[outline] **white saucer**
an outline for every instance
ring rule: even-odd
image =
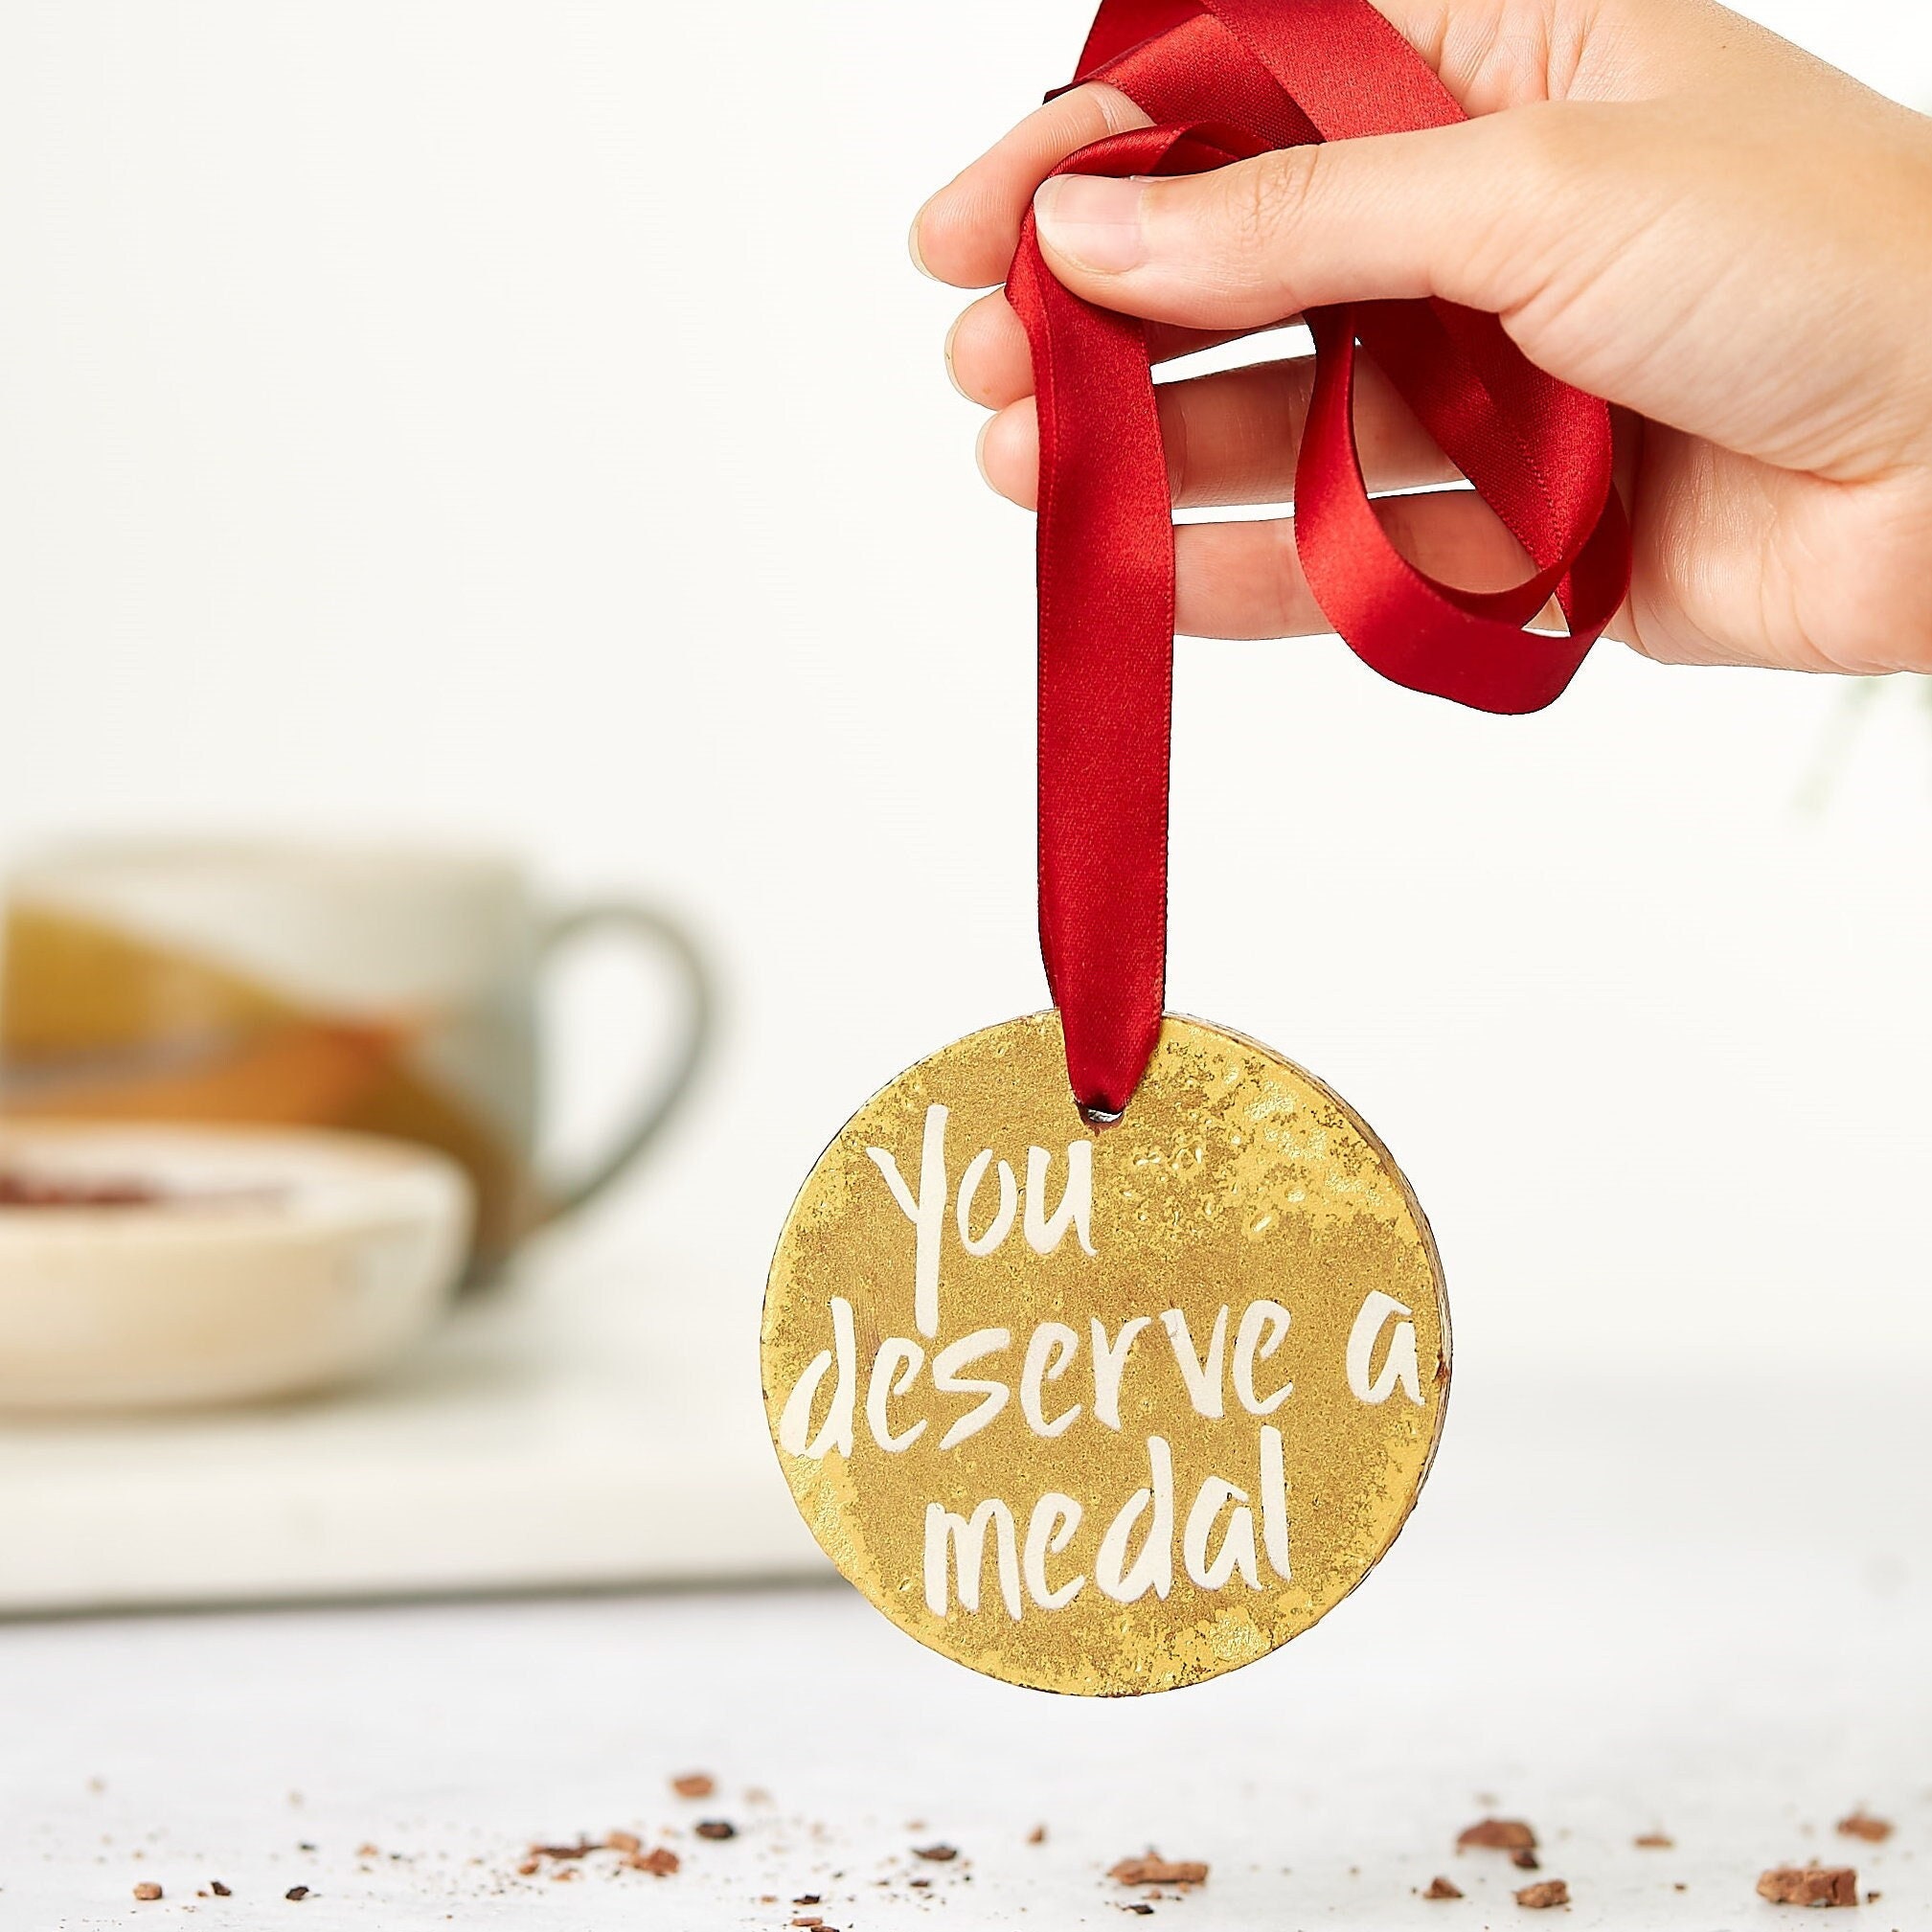
[[[156,1197],[119,1205],[0,1205],[0,1410],[30,1411],[170,1407],[240,1401],[306,1392],[360,1375],[395,1358],[429,1328],[450,1297],[462,1266],[470,1217],[469,1183],[444,1156],[400,1142],[316,1130],[120,1125],[0,1123],[0,1173],[77,1191],[129,1184]]]

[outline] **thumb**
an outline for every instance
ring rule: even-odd
[[[1095,304],[1144,318],[1206,330],[1249,330],[1285,319],[1308,307],[1349,301],[1438,296],[1500,314],[1522,305],[1550,274],[1561,237],[1588,231],[1591,212],[1577,205],[1602,171],[1578,162],[1593,110],[1569,103],[1540,103],[1443,127],[1284,149],[1204,173],[1158,178],[1059,174],[1043,182],[1034,197],[1037,233],[1048,267],[1073,291]]]

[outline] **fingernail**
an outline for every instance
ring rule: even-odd
[[[1038,234],[1055,251],[1079,265],[1100,273],[1120,273],[1141,265],[1148,257],[1141,216],[1143,189],[1135,180],[1068,174],[1051,177],[1038,188],[1034,203]]]
[[[937,281],[923,259],[921,246],[920,233],[926,208],[930,206],[929,202],[922,205],[914,218],[908,236],[908,250],[914,264],[921,274]]]
[[[943,352],[945,370],[948,379],[957,392],[966,399],[973,400],[965,390],[957,375],[954,359],[954,346],[957,335],[965,318],[963,314],[954,320],[944,338]]]
[[[986,441],[995,419],[989,415],[978,431],[975,443],[975,461],[983,480],[989,489],[993,487],[986,463],[984,453]]]

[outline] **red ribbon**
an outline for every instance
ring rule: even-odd
[[[1393,682],[1492,713],[1528,713],[1557,698],[1626,593],[1630,540],[1611,481],[1611,433],[1606,406],[1538,371],[1513,347],[1495,317],[1435,300],[1351,304],[1308,312],[1317,366],[1295,481],[1295,535],[1305,575],[1323,611],[1355,654]],[[1153,1051],[1164,1008],[1168,793],[1174,595],[1172,517],[1145,325],[1078,299],[1045,269],[1029,214],[1006,288],[1032,342],[1039,423],[1039,910],[1043,961],[1063,1021],[1073,1095],[1091,1119],[1122,1113]],[[1368,0],[1103,0],[1075,78],[1121,88],[1158,125],[1084,148],[1056,171],[1120,175],[1197,172],[1278,148],[1455,123],[1464,116],[1438,79]],[[1460,591],[1429,578],[1398,554],[1374,512],[1354,443],[1351,406],[1357,342],[1532,557],[1534,576],[1500,593]],[[1526,630],[1554,596],[1566,618],[1566,637]]]

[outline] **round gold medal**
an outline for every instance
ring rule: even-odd
[[[1407,1518],[1433,1456],[1448,1390],[1450,1335],[1440,1263],[1428,1227],[1403,1177],[1365,1124],[1319,1081],[1248,1039],[1172,1015],[1120,1123],[1089,1127],[1072,1102],[1058,1014],[1049,1011],[972,1034],[912,1068],[863,1106],[819,1160],[790,1213],[770,1273],[761,1325],[764,1393],[771,1429],[797,1504],[830,1557],[884,1615],[928,1647],[988,1674],[1038,1689],[1103,1696],[1195,1683],[1256,1659],[1312,1625],[1375,1565]]]

